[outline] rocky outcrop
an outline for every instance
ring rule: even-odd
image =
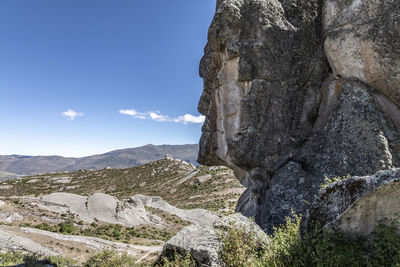
[[[131,200],[137,203],[142,203],[144,207],[150,207],[158,209],[169,213],[177,216],[184,220],[191,222],[195,224],[206,226],[210,226],[218,220],[218,216],[209,211],[202,209],[192,209],[188,210],[180,209],[171,205],[160,197],[155,197],[140,195],[136,195],[132,197],[131,196]]]
[[[213,226],[207,226],[191,225],[184,228],[176,235],[164,245],[163,252],[159,259],[159,263],[161,263],[163,258],[173,258],[176,253],[183,255],[189,253],[196,262],[196,266],[211,267],[224,266],[220,256],[220,253],[222,245],[220,238],[222,234],[231,228],[239,229],[244,231],[247,233],[252,233],[258,246],[265,248],[269,245],[269,237],[251,220],[239,214],[234,214],[217,220]]]
[[[339,231],[350,236],[368,236],[379,223],[389,223],[398,222],[400,211],[399,195],[400,193],[400,169],[381,171],[371,176],[359,177],[354,177],[331,184],[322,190],[318,198],[313,204],[303,219],[301,227],[303,233],[310,232],[317,225],[322,226],[330,230]]]
[[[130,198],[121,201],[114,197],[103,193],[96,193],[88,197],[69,193],[53,193],[39,198],[26,197],[22,198],[24,202],[33,204],[43,209],[62,214],[70,213],[76,216],[80,219],[87,222],[93,222],[97,221],[115,224],[130,226],[144,225],[148,224],[153,225],[163,225],[164,223],[160,217],[146,210],[146,207],[155,208],[168,213],[179,217],[184,220],[201,225],[212,225],[218,218],[216,215],[209,211],[201,209],[197,209],[185,210],[174,207],[160,197],[147,196],[141,195],[135,195]]]
[[[44,209],[59,213],[67,213],[69,212],[77,216],[82,220],[89,222],[99,221],[108,223],[119,224],[130,226],[134,226],[142,224],[152,224],[161,223],[162,219],[146,211],[142,203],[127,200],[122,202],[115,198],[109,195],[101,193],[94,194],[88,197],[67,193],[52,193],[52,194],[41,197],[38,206]]]
[[[199,163],[209,165],[224,165],[234,169],[236,176],[247,189],[238,202],[237,211],[254,218],[263,229],[269,232],[293,212],[304,214],[318,193],[324,177],[342,176],[347,174],[361,176],[372,175],[378,171],[400,166],[399,45],[399,15],[400,9],[398,1],[356,0],[352,1],[284,0],[218,0],[215,17],[210,27],[204,56],[200,64],[200,74],[204,80],[204,91],[199,103],[199,110],[206,118],[200,143]]]

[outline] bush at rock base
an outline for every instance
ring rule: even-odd
[[[262,251],[258,250],[255,242],[251,239],[251,235],[246,234],[242,229],[232,229],[226,232],[222,237],[223,245],[221,253],[222,259],[227,266],[237,267],[242,266],[275,266],[273,267],[293,266],[400,266],[400,237],[398,229],[394,226],[389,226],[382,224],[378,225],[369,238],[360,238],[356,239],[347,237],[337,233],[330,233],[324,230],[316,229],[314,233],[301,239],[299,233],[300,216],[285,219],[287,223],[276,228],[273,236],[271,236],[271,243],[269,248]]]
[[[43,257],[39,255],[35,254],[24,254],[19,251],[10,251],[8,252],[4,252],[0,253],[0,266],[13,266],[23,264],[28,267],[35,267],[48,266],[63,267],[76,266],[76,261],[60,256],[55,256]]]
[[[195,261],[194,260],[189,253],[185,253],[187,254],[185,255],[180,254],[175,251],[174,255],[173,255],[172,259],[168,259],[167,257],[160,259],[161,260],[154,265],[157,267],[195,267],[196,265]]]

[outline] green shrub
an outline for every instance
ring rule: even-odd
[[[101,252],[96,254],[95,254],[90,257],[86,263],[84,263],[83,267],[118,267],[129,267],[138,266],[135,264],[135,260],[131,257],[124,253],[124,254],[120,255],[113,251],[109,250],[105,250]]]
[[[59,226],[59,232],[65,234],[71,234],[76,232],[77,230],[73,223],[74,222],[68,222],[64,223],[60,223]]]
[[[350,238],[338,233],[332,233],[316,228],[314,233],[301,239],[298,233],[300,222],[300,217],[296,216],[292,218],[287,218],[285,224],[275,229],[274,234],[271,238],[271,242],[267,250],[262,251],[258,251],[255,242],[251,240],[254,234],[247,234],[241,229],[229,230],[223,238],[223,244],[221,257],[227,266],[272,266],[276,267],[293,266],[315,266],[319,267],[332,266],[400,266],[400,237],[398,228],[394,226],[389,226],[381,224],[376,227],[369,238]]]
[[[373,238],[371,245],[372,254],[371,257],[371,262],[373,266],[400,266],[400,242],[399,231],[397,227],[393,225],[389,226],[384,225],[380,223],[374,230],[372,234]]]
[[[24,254],[19,251],[11,251],[9,252],[0,253],[0,266],[8,266],[15,265],[24,264],[28,267],[37,267],[48,266],[45,264],[50,264],[56,267],[63,267],[74,266],[76,263],[76,261],[60,256],[43,257],[37,254]]]
[[[76,261],[68,258],[66,258],[62,256],[49,256],[51,257],[46,257],[45,260],[49,263],[47,264],[53,265],[57,267],[65,267],[76,266]]]
[[[24,256],[20,251],[16,251],[14,252],[8,252],[0,253],[0,266],[5,266],[16,265],[24,263],[24,259],[23,261]]]
[[[250,231],[250,233],[242,227],[235,227],[231,225],[226,232],[220,233],[219,237],[222,242],[221,255],[221,260],[225,263],[227,267],[238,267],[255,266],[259,263],[261,254],[258,248],[255,236],[254,231]]]
[[[155,264],[156,267],[193,267],[197,266],[195,261],[188,252],[184,255],[183,255],[174,251],[172,258],[165,257],[161,259],[158,263]]]

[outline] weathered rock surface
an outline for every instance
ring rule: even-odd
[[[237,211],[252,218],[265,230],[269,232],[293,212],[304,214],[317,194],[325,176],[372,175],[378,171],[400,166],[399,46],[400,42],[399,33],[400,3],[395,1],[356,0],[352,1],[314,0],[303,1],[289,0],[218,0],[216,13],[210,28],[204,56],[200,64],[200,74],[204,80],[204,91],[199,103],[199,111],[207,117],[203,127],[198,162],[208,165],[224,165],[233,169],[236,176],[247,189],[239,201]]]
[[[166,243],[163,249],[162,257],[172,258],[175,253],[186,255],[186,253],[190,253],[190,254],[199,266],[206,266],[215,267],[223,265],[219,256],[219,252],[221,244],[213,227],[207,226],[206,227],[198,225],[190,225],[181,230],[181,231]]]
[[[9,211],[1,211],[0,209],[0,222],[5,223],[10,223],[16,221],[21,221],[25,218],[18,213]]]
[[[400,11],[400,2],[395,0],[384,1],[378,0],[326,0],[324,7],[324,33],[326,37],[325,44],[325,51],[333,71],[333,73],[347,78],[356,78],[372,87],[385,95],[400,107]]]
[[[138,256],[139,252],[145,251],[149,253],[156,252],[160,252],[162,248],[161,246],[142,246],[110,241],[95,237],[80,236],[72,235],[65,235],[32,228],[21,228],[22,231],[28,234],[35,234],[49,237],[56,240],[62,241],[82,243],[88,247],[99,251],[104,250],[111,249],[120,252],[125,252],[133,256]]]
[[[136,195],[130,198],[120,201],[116,198],[107,194],[99,193],[94,194],[88,197],[69,193],[51,193],[53,194],[42,196],[40,199],[36,198],[24,198],[27,203],[36,203],[40,207],[47,210],[58,213],[70,213],[74,214],[84,221],[91,222],[98,221],[115,224],[120,224],[128,226],[135,226],[143,224],[158,225],[162,225],[163,221],[160,217],[147,211],[145,207],[150,207],[158,209],[177,216],[184,220],[201,225],[212,225],[218,218],[216,215],[209,211],[198,209],[185,210],[174,207],[165,201],[160,197],[156,197],[140,195]]]
[[[0,248],[7,250],[20,250],[33,253],[37,253],[42,255],[53,256],[60,254],[49,247],[46,247],[35,241],[27,237],[17,235],[11,231],[1,228],[0,231]]]
[[[260,247],[266,248],[269,242],[268,236],[263,232],[261,228],[248,218],[239,214],[235,214],[230,216],[224,217],[215,222],[213,226],[207,226],[191,225],[186,227],[165,244],[163,250],[160,260],[164,257],[169,258],[173,257],[175,252],[183,255],[190,254],[196,262],[198,266],[205,266],[209,267],[224,266],[224,265],[220,257],[220,251],[222,244],[220,240],[220,234],[230,228],[242,229],[248,233],[253,232],[255,238]]]
[[[52,194],[41,197],[39,206],[50,211],[61,213],[66,213],[70,212],[76,215],[82,220],[90,222],[99,221],[116,224],[120,224],[130,226],[134,226],[142,224],[151,224],[160,223],[162,219],[146,211],[143,205],[127,200],[122,202],[115,198],[107,194],[99,193],[94,194],[88,197],[67,193],[52,193]]]
[[[387,223],[398,222],[400,211],[400,169],[392,169],[378,172],[372,176],[354,177],[334,183],[322,190],[318,198],[303,219],[302,224],[302,233],[312,229],[316,224],[332,230],[338,230],[351,236],[368,236],[379,223]]]
[[[282,3],[276,0],[227,0],[218,2],[216,14],[209,30],[208,42],[200,66],[200,74],[204,81],[204,91],[199,104],[199,111],[207,116],[200,144],[199,162],[203,164],[216,165],[220,163],[235,169],[239,174],[261,166],[271,173],[281,166],[297,146],[302,143],[310,132],[317,113],[321,94],[319,88],[328,69],[323,50],[323,40],[321,34],[320,11],[321,7],[318,1],[298,1],[298,7],[294,9],[294,1],[286,1]],[[261,181],[268,187],[268,178]]]
[[[17,250],[29,253],[36,253],[43,256],[50,256],[61,255],[65,257],[72,258],[81,262],[87,259],[88,255],[84,256],[82,255],[82,251],[91,251],[95,252],[103,250],[113,250],[119,252],[123,252],[128,254],[136,259],[138,263],[147,258],[152,258],[152,254],[161,252],[163,246],[142,246],[110,241],[94,237],[67,235],[40,230],[32,228],[20,228],[4,226],[0,226],[0,250],[13,251]],[[76,252],[70,248],[75,248]],[[67,246],[63,246],[63,244],[67,244]]]
[[[141,202],[146,207],[150,207],[158,209],[169,213],[177,216],[183,219],[199,225],[210,226],[218,220],[218,216],[209,211],[201,209],[195,209],[185,210],[177,208],[171,205],[160,197],[153,197],[141,195],[135,195],[130,199],[134,202]]]

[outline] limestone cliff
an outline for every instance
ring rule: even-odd
[[[400,1],[393,0],[218,0],[215,16],[209,30],[208,42],[200,66],[200,74],[204,81],[204,90],[199,105],[199,111],[207,117],[201,138],[198,162],[207,165],[226,165],[234,170],[236,176],[247,189],[239,201],[236,210],[254,219],[268,233],[293,211],[303,215],[318,193],[324,177],[351,175],[367,176],[383,170],[400,166]]]

